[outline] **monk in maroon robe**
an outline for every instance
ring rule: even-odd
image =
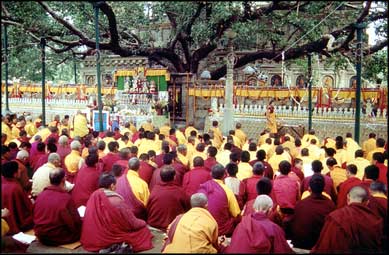
[[[253,176],[242,180],[241,184],[242,188],[244,194],[242,194],[244,203],[251,200],[255,199],[257,196],[257,190],[256,186],[259,180],[263,177],[264,171],[264,165],[260,162],[258,162],[254,164],[253,169]]]
[[[35,171],[37,169],[48,162],[48,157],[50,153],[53,153],[57,151],[57,147],[56,145],[52,143],[49,143],[45,146],[47,147],[47,151],[46,154],[40,157],[39,158],[35,166],[36,167]]]
[[[128,147],[124,147],[126,148],[122,148],[119,152],[119,157],[121,158],[114,163],[115,164],[122,166],[122,167],[124,171],[128,169],[128,162],[130,158],[130,153],[131,155],[130,149]],[[112,168],[111,169],[112,171]]]
[[[27,165],[29,160],[29,156],[27,151],[22,150],[20,151],[19,151],[15,160],[14,160],[18,165],[19,176],[17,179],[20,183],[24,191],[26,191],[28,194],[31,190],[32,186],[32,182],[29,181],[28,171],[26,165]]]
[[[310,181],[310,187],[311,195],[304,199],[296,203],[294,214],[290,223],[291,240],[294,247],[310,250],[315,244],[320,236],[320,232],[324,224],[325,218],[329,213],[335,210],[335,204],[328,198],[322,195],[324,189],[325,181],[323,175],[313,175]]]
[[[282,208],[294,209],[296,202],[300,199],[299,187],[299,183],[289,176],[288,175],[291,170],[291,165],[288,161],[284,160],[279,163],[279,170],[281,174],[274,179],[274,184],[273,188],[277,204]]]
[[[238,203],[234,194],[222,181],[225,176],[225,169],[221,164],[217,164],[212,168],[211,173],[213,179],[201,184],[198,190],[198,193],[204,193],[208,198],[208,209],[218,224],[219,232],[219,236],[222,235],[231,236],[234,229],[241,219],[240,214],[240,209]],[[228,190],[230,194],[227,194]]]
[[[209,146],[207,150],[208,157],[207,158],[204,162],[204,166],[210,173],[211,171],[212,167],[217,164],[218,164],[217,159],[216,161],[217,148],[213,146]]]
[[[254,166],[255,163],[260,162],[264,165],[264,176],[272,180],[274,174],[273,169],[270,164],[266,161],[266,153],[263,149],[257,151],[256,156],[257,159],[251,161],[248,163],[252,166]]]
[[[178,163],[176,165],[174,161],[175,157],[176,156],[172,153],[165,153],[164,155],[162,168],[160,167],[154,170],[150,181],[149,186],[150,191],[152,191],[155,186],[162,183],[161,179],[160,174],[161,169],[166,166],[171,166],[175,169],[176,173],[176,177],[174,181],[175,182],[180,186],[182,185],[182,179],[184,174],[182,173],[184,170],[183,165]]]
[[[337,197],[333,181],[330,176],[326,175],[323,175],[325,179],[325,183],[324,192],[326,192],[331,198],[335,203],[337,198]],[[322,163],[318,160],[314,160],[312,163],[312,171],[314,172],[314,176],[316,174],[321,174],[323,167]],[[309,177],[305,177],[301,184],[301,194],[305,193],[303,192],[309,189],[309,186],[310,180],[312,176],[307,176]]]
[[[254,213],[243,217],[241,222],[237,226],[232,236],[230,245],[225,249],[225,253],[294,253],[286,241],[284,231],[277,225],[268,219],[268,215],[272,212],[273,204],[272,199],[266,195],[261,195],[256,198],[254,205]]]
[[[184,174],[182,185],[183,188],[187,196],[190,197],[195,193],[196,193],[199,188],[201,184],[205,183],[207,181],[212,179],[210,171],[205,166],[205,161],[200,157],[198,156],[193,159],[194,164],[194,168]]]
[[[176,216],[185,212],[190,209],[189,199],[186,195],[183,189],[174,182],[174,178],[176,173],[172,166],[167,166],[161,169],[160,175],[162,183],[156,185],[150,195],[149,199],[147,203],[147,223],[151,226],[165,231],[169,224],[174,220]]]
[[[38,196],[35,203],[33,212],[35,225],[34,230],[35,234],[40,242],[45,245],[54,246],[71,243],[78,241],[81,233],[81,224],[82,224],[80,216],[70,194],[65,190],[65,171],[59,168],[50,172],[50,181],[51,185],[45,188]]]
[[[383,232],[383,222],[381,218],[377,216],[365,205],[368,199],[368,194],[362,186],[355,186],[348,192],[348,205],[336,210],[329,214],[326,220],[317,243],[312,250],[313,253],[371,253],[380,252],[381,244],[381,239]]]
[[[363,182],[358,178],[356,177],[357,169],[357,167],[353,164],[349,164],[351,165],[347,165],[346,170],[347,180],[340,184],[339,187],[339,191],[337,199],[337,208],[340,208],[346,205],[347,205],[347,195],[350,190],[352,187],[360,185]]]
[[[46,155],[45,151],[46,145],[42,142],[41,142],[37,144],[37,151],[35,155],[30,156],[30,164],[34,172],[38,169],[37,165],[40,158],[41,157]]]
[[[85,206],[90,196],[94,191],[98,189],[98,183],[99,177],[101,173],[97,166],[98,160],[98,154],[92,153],[87,156],[83,165],[78,172],[74,180],[74,187],[71,192],[74,202],[77,208],[82,205]]]
[[[370,193],[368,207],[378,216],[383,219],[384,223],[383,235],[382,242],[386,247],[384,247],[384,250],[387,250],[389,245],[388,240],[388,230],[387,226],[388,220],[387,214],[388,212],[387,207],[388,209],[388,202],[386,194],[387,194],[387,189],[384,183],[378,182],[372,182],[370,186]]]
[[[149,161],[150,158],[148,154],[144,153],[140,155],[140,167],[138,173],[139,173],[139,177],[143,179],[147,184],[151,184],[150,183],[155,167],[150,164]]]
[[[147,213],[145,205],[135,196],[132,190],[132,188],[128,180],[127,175],[127,174],[129,170],[126,170],[117,180],[116,192],[123,197],[124,203],[128,204],[127,205],[132,211],[136,218],[143,219],[145,220],[147,217]]]
[[[1,171],[2,175],[1,186],[2,191],[1,196],[1,208],[6,208],[11,212],[8,216],[4,218],[7,222],[10,228],[8,234],[15,234],[21,231],[27,231],[33,227],[33,223],[32,210],[33,206],[30,200],[20,184],[17,179],[18,173],[18,164],[13,161],[2,164]]]
[[[372,160],[373,160],[373,164],[377,166],[379,168],[379,172],[378,181],[382,182],[383,183],[387,186],[388,186],[387,177],[387,166],[385,166],[384,161],[385,161],[384,154],[380,152],[374,152]]]
[[[85,250],[92,252],[97,252],[102,249],[106,249],[114,244],[120,244],[124,242],[132,246],[133,252],[138,252],[151,249],[153,248],[152,241],[153,236],[147,226],[145,221],[136,218],[131,210],[124,201],[122,196],[115,192],[115,187],[116,181],[115,177],[109,174],[103,174],[99,181],[99,189],[93,193],[88,201],[81,234],[81,242]]]
[[[164,165],[163,158],[164,160],[164,155],[170,152],[170,147],[168,142],[167,141],[163,141],[161,146],[161,150],[162,149],[160,154],[156,155],[155,160],[155,162],[158,168],[162,167]]]
[[[105,156],[101,158],[101,162],[103,163],[103,171],[106,173],[110,172],[112,169],[113,164],[114,164],[121,159],[119,155],[118,156],[118,152],[119,144],[115,141],[113,141],[108,143],[108,147],[109,151]]]

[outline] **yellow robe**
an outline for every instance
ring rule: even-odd
[[[171,127],[166,125],[162,125],[164,126],[160,127],[160,134],[166,135],[164,136],[167,137],[169,136],[169,134]]]
[[[271,133],[277,133],[277,129],[276,116],[274,112],[272,113],[271,114],[268,110],[266,113],[266,117],[267,121],[266,124],[266,128],[269,129]]]
[[[77,114],[74,118],[73,124],[74,123],[73,137],[78,136],[82,137],[86,136],[89,132],[89,130],[87,124],[88,123],[86,117],[82,114]]]
[[[252,177],[253,173],[252,171],[252,167],[249,163],[245,162],[240,162],[238,165],[238,172],[236,176],[241,182],[244,179]]]
[[[176,135],[179,145],[182,144],[186,144],[186,140],[187,141],[184,134],[179,130],[176,130]]]
[[[218,226],[216,221],[207,209],[196,207],[191,209],[186,213],[182,217],[177,225],[173,238],[170,244],[167,245],[163,253],[217,253],[218,241]],[[171,227],[170,224],[167,229],[168,234]]]
[[[369,139],[363,142],[363,146],[362,147],[364,152],[365,158],[369,153],[369,152],[375,149],[376,149],[376,139],[374,138],[369,138]]]
[[[7,135],[7,138],[5,142],[5,145],[9,145],[7,144],[12,141],[15,137],[13,137],[11,129],[8,125],[3,122],[2,121],[1,128],[1,132]]]
[[[361,157],[357,157],[352,161],[347,164],[347,165],[354,164],[357,168],[357,172],[356,177],[362,180],[364,176],[364,171],[366,167],[370,165],[370,161],[369,161],[366,159]]]
[[[129,170],[127,174],[127,179],[130,184],[133,193],[136,198],[146,206],[149,198],[150,194],[148,187],[148,185],[144,180],[140,178],[138,173],[136,171],[130,170]]]
[[[240,140],[240,144],[243,146],[246,143],[247,139],[247,135],[240,129],[235,129],[235,136]]]
[[[194,127],[192,126],[188,126],[185,130],[185,136],[187,139],[190,135],[191,131],[193,131],[193,130],[197,132],[197,134],[199,134],[198,130]]]
[[[368,153],[366,159],[370,162],[372,163],[373,158],[373,154],[377,152],[384,153],[385,151],[385,149],[381,147],[377,147],[377,148],[373,150]]]

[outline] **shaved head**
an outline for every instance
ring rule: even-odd
[[[273,202],[271,198],[267,195],[258,195],[253,205],[253,209],[257,212],[266,212],[273,207]]]
[[[355,202],[358,203],[362,203],[366,201],[367,201],[368,197],[368,193],[367,192],[363,187],[359,186],[355,186],[349,191],[348,196],[348,204]]]
[[[191,206],[192,208],[196,207],[205,208],[208,203],[208,200],[206,195],[202,193],[196,193],[192,195],[190,200]]]

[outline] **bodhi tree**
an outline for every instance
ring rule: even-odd
[[[281,61],[282,51],[286,61],[300,58],[311,52],[326,56],[327,58],[336,57],[354,58],[356,46],[356,23],[363,22],[367,24],[379,21],[379,31],[382,39],[372,46],[364,45],[363,51],[365,55],[372,55],[387,46],[387,2],[348,2],[280,1],[256,2],[252,1],[232,2],[185,1],[179,2],[112,2],[100,1],[98,7],[100,12],[99,27],[101,32],[100,49],[123,57],[136,56],[145,56],[152,62],[168,67],[171,72],[185,72],[198,73],[200,63],[210,57],[226,40],[225,31],[230,28],[237,33],[234,44],[235,49],[242,52],[235,65],[235,69],[261,59]],[[1,1],[2,13],[1,23],[13,29],[9,40],[22,46],[14,55],[29,49],[23,46],[39,43],[40,37],[46,37],[51,54],[57,54],[58,63],[71,61],[73,54],[81,58],[95,54],[95,46],[94,15],[92,1],[76,2],[37,2]],[[158,44],[150,31],[166,22],[170,28],[170,34]],[[218,79],[226,74],[226,63],[219,63],[211,72],[212,79]]]

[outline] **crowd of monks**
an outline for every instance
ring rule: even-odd
[[[62,118],[58,115],[45,128],[40,117],[34,120],[30,116],[2,115],[1,159],[2,248],[6,251],[25,251],[26,247],[9,237],[15,234],[33,229],[36,237],[44,245],[55,246],[80,241],[86,251],[94,252],[105,251],[125,245],[135,252],[153,249],[151,229],[155,228],[166,233],[161,252],[238,253],[294,253],[294,247],[315,253],[385,252],[388,243],[387,218],[387,142],[372,132],[368,139],[359,145],[349,132],[344,136],[318,138],[312,129],[301,138],[278,132],[273,125],[261,132],[257,138],[248,138],[239,122],[228,136],[223,136],[216,120],[210,129],[200,133],[192,124],[175,130],[168,123],[157,129],[149,119],[138,129],[131,123],[103,132],[94,131],[83,114],[79,111],[71,122],[68,114]]]

